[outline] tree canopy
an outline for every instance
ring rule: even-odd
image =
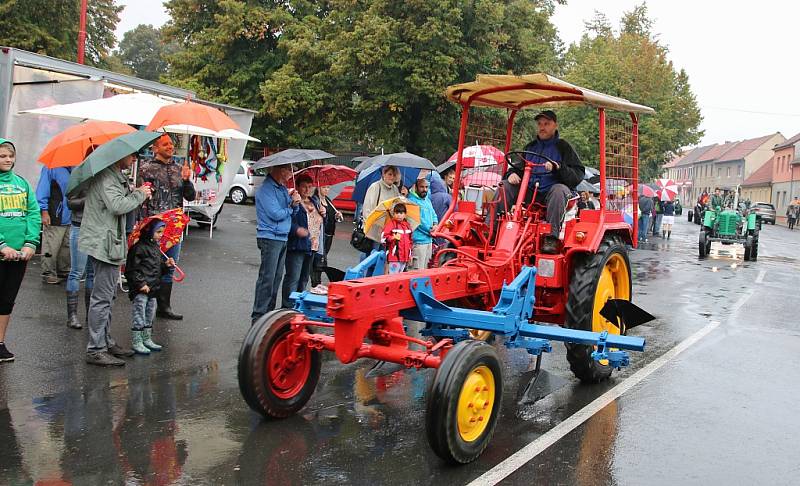
[[[0,15],[3,27],[0,31],[0,44],[75,62],[77,56],[77,39],[79,27],[80,7],[80,0],[67,0],[54,2],[46,0],[1,0],[0,5]],[[116,40],[114,33],[123,7],[116,4],[115,0],[93,0],[88,3],[87,14],[87,40],[85,50],[85,63],[100,67],[110,67],[108,60]]]
[[[569,48],[565,57],[565,78],[570,82],[609,94],[623,97],[656,109],[656,115],[642,115],[640,122],[640,181],[657,177],[663,165],[682,147],[698,143],[703,133],[699,128],[702,117],[685,71],[676,69],[667,56],[669,50],[661,44],[652,30],[652,22],[647,15],[646,4],[641,4],[623,15],[619,29],[616,33],[604,15],[598,14],[586,24],[586,30],[581,40]],[[587,109],[565,110],[559,119],[562,135],[570,141],[587,164],[596,166],[598,162],[598,117]]]
[[[135,76],[145,79],[158,81],[161,75],[167,72],[169,65],[166,58],[178,48],[173,44],[163,42],[160,30],[150,25],[141,24],[125,33],[120,43],[116,54],[123,65],[130,69]]]

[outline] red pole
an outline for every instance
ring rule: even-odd
[[[77,62],[80,64],[84,64],[86,36],[87,0],[81,0],[80,22],[79,24],[78,41]]]

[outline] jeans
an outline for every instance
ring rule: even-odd
[[[61,226],[48,225],[43,227],[42,238],[42,257],[41,261],[42,269],[42,276],[54,276],[67,274],[70,270],[70,233],[71,225]]]
[[[650,224],[651,214],[642,214],[639,219],[638,236],[639,241],[643,242],[647,240],[647,237]]]
[[[89,264],[88,255],[82,252],[78,248],[78,241],[80,230],[80,226],[72,225],[70,231],[70,249],[71,265],[66,284],[66,292],[71,293],[79,292],[80,286],[80,279],[85,275],[85,287],[87,294],[91,294],[91,290],[93,285],[94,274],[93,267]]]
[[[546,192],[537,192],[537,202],[542,203],[546,205],[546,220],[551,226],[551,235],[557,238],[560,236],[560,231],[563,220],[565,216],[567,203],[573,192],[564,184],[556,183],[549,188]],[[516,202],[520,189],[520,184],[513,185],[504,180],[496,192],[494,200],[497,201],[491,214],[496,215],[498,209],[509,211]],[[533,194],[533,189],[528,189],[524,203],[529,205]],[[491,222],[487,218],[487,224]]]
[[[259,269],[259,275],[256,283],[253,309],[251,315],[252,322],[256,320],[266,313],[275,309],[277,304],[277,298],[285,263],[287,241],[258,238],[257,243],[261,256],[261,261]]]
[[[173,258],[176,264],[179,262],[180,254],[182,245],[182,241],[170,248],[165,252],[167,256]],[[162,277],[162,282],[171,284],[174,272],[174,267],[168,267],[166,271]]]
[[[112,314],[112,309],[116,294],[119,277],[119,266],[104,262],[89,256],[90,263],[93,267],[95,274],[88,315],[89,341],[87,347],[87,352],[104,352],[115,344],[110,334],[110,326]]]
[[[314,257],[312,253],[307,253],[303,251],[287,251],[285,265],[286,271],[283,283],[282,292],[282,308],[292,308],[293,304],[289,299],[291,292],[303,292],[308,282]]]
[[[136,331],[140,331],[146,328],[151,328],[155,317],[157,306],[157,300],[156,298],[144,293],[140,293],[134,296],[132,304],[132,330]]]
[[[655,217],[654,225],[653,230],[653,234],[654,236],[658,234],[661,230],[662,221],[663,217],[663,213],[657,213]]]

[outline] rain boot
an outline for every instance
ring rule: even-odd
[[[665,239],[666,237],[666,231],[664,230],[662,230],[662,239]]]
[[[91,291],[90,289],[86,289],[84,295],[85,306],[86,314],[86,323],[88,327],[88,322],[89,312],[91,297]]]
[[[138,354],[149,355],[151,351],[144,345],[143,340],[143,331],[138,331],[134,330],[132,333],[132,348],[134,352]]]
[[[671,231],[667,232],[667,239],[670,239],[671,235]]]
[[[83,325],[79,322],[77,313],[78,303],[78,292],[66,292],[67,310],[67,321],[66,323],[67,327],[75,329],[82,329]]]
[[[152,327],[145,327],[142,332],[142,337],[144,346],[153,351],[160,351],[163,347],[152,340]]]
[[[157,316],[172,320],[182,320],[183,316],[172,311],[171,304],[172,282],[166,283],[162,282],[157,295]]]

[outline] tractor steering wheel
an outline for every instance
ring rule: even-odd
[[[528,161],[526,157],[536,156],[546,160],[556,166],[561,165],[552,159],[538,152],[526,151],[513,151],[505,154],[506,161],[509,166],[520,171],[524,171],[526,164],[529,164],[535,167],[544,167],[545,163],[536,163]]]

